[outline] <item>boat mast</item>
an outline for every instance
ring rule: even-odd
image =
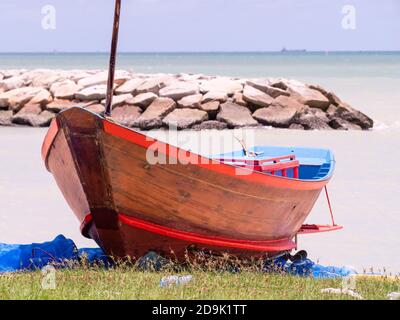
[[[119,27],[120,18],[121,4],[121,0],[116,0],[115,5],[114,21],[113,28],[111,48],[109,64],[109,68],[107,88],[106,98],[105,111],[105,116],[110,118],[112,111],[112,104],[114,83],[114,79],[116,59],[118,39]]]

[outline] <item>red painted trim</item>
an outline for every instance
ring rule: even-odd
[[[277,171],[281,171],[283,177],[287,177],[287,169],[293,169],[294,174],[292,178],[298,179],[298,175],[299,161],[295,160],[295,155],[287,155],[289,156],[284,156],[259,160],[255,160],[227,158],[216,159],[220,162],[226,164],[232,163],[236,166],[245,168],[256,171],[273,174]],[[288,161],[281,162],[281,160],[290,160]]]
[[[88,237],[87,233],[89,226],[89,224],[93,221],[93,217],[91,213],[87,214],[81,223],[80,228],[81,234],[85,236],[86,237]]]
[[[192,232],[188,232],[169,228],[128,216],[120,213],[119,218],[120,222],[135,228],[138,228],[149,232],[184,241],[206,245],[227,248],[232,248],[253,251],[257,251],[276,252],[294,249],[297,245],[289,239],[285,239],[262,241],[238,240],[219,237],[214,237],[197,234]]]
[[[310,224],[306,224],[302,226],[298,233],[299,235],[304,234],[312,234],[317,233],[334,231],[338,230],[343,229],[343,227],[338,225],[322,225]]]
[[[170,157],[184,153],[185,155],[185,159],[197,166],[223,174],[233,176],[238,179],[246,180],[252,182],[280,188],[286,188],[300,190],[317,190],[322,188],[328,183],[329,179],[318,181],[307,181],[297,180],[285,177],[275,176],[257,172],[252,172],[250,175],[248,170],[230,165],[224,164],[216,160],[212,160],[201,156],[164,143],[151,138],[147,140],[145,135],[139,133],[111,122],[107,120],[103,120],[103,126],[105,132],[114,136],[125,140],[146,148],[152,147],[156,141],[160,150],[166,150],[166,156]]]
[[[247,165],[254,165],[258,166],[261,165],[265,165],[265,163],[271,163],[269,162],[276,163],[280,163],[282,159],[283,160],[287,160],[292,161],[296,160],[296,156],[294,154],[290,154],[290,155],[283,156],[271,158],[263,159],[258,159],[252,160],[252,159],[228,158],[222,158],[218,159],[218,161],[225,162],[239,162],[244,163]]]
[[[49,169],[47,163],[47,161],[50,149],[59,130],[59,126],[57,120],[58,119],[53,119],[47,132],[44,140],[42,145],[41,152],[42,158],[45,163],[47,169]]]

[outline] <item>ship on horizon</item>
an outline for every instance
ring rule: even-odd
[[[305,49],[288,49],[285,47],[283,47],[280,52],[283,53],[304,53],[308,51]]]

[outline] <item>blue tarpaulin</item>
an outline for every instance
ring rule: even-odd
[[[78,249],[73,241],[64,237],[63,235],[59,235],[52,241],[41,243],[36,243],[20,245],[16,244],[0,244],[0,273],[39,269],[51,263],[56,264],[61,264],[66,261],[77,261],[83,257],[90,263],[100,261],[105,261],[105,256],[102,250],[98,248]]]
[[[15,244],[0,244],[0,273],[40,269],[51,263],[62,266],[65,261],[78,261],[85,259],[89,264],[96,263],[107,266],[111,263],[109,259],[100,248],[92,248],[78,249],[73,241],[64,237],[63,235],[59,235],[53,241],[21,245]],[[265,267],[266,272],[280,271],[289,274],[301,276],[311,276],[315,278],[333,278],[349,276],[356,273],[353,269],[346,267],[342,267],[324,266],[316,264],[309,259],[305,255],[294,261],[290,261],[286,255],[266,262]],[[159,261],[159,256],[154,254],[155,257],[151,257],[151,260]]]
[[[306,257],[304,257],[294,261],[289,261],[287,257],[283,256],[274,260],[266,262],[265,267],[265,271],[277,271],[289,274],[300,276],[309,276],[315,278],[325,279],[332,278],[345,277],[353,275],[357,273],[353,268],[349,267],[345,267],[325,266],[317,264],[312,261]]]

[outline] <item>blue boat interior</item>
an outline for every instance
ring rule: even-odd
[[[326,179],[332,175],[334,168],[335,162],[333,154],[329,149],[294,147],[262,146],[256,146],[248,150],[248,155],[246,155],[244,150],[236,151],[212,156],[213,159],[224,159],[223,163],[234,165],[240,164],[240,161],[249,160],[257,160],[261,161],[284,156],[294,155],[294,159],[299,162],[298,171],[298,180],[322,180]],[[285,177],[288,178],[295,179],[295,170],[292,168],[285,171]],[[278,170],[272,174],[278,176],[282,176],[282,171]],[[292,160],[288,159],[280,162],[291,161]],[[272,173],[264,172],[266,174],[270,174]]]

